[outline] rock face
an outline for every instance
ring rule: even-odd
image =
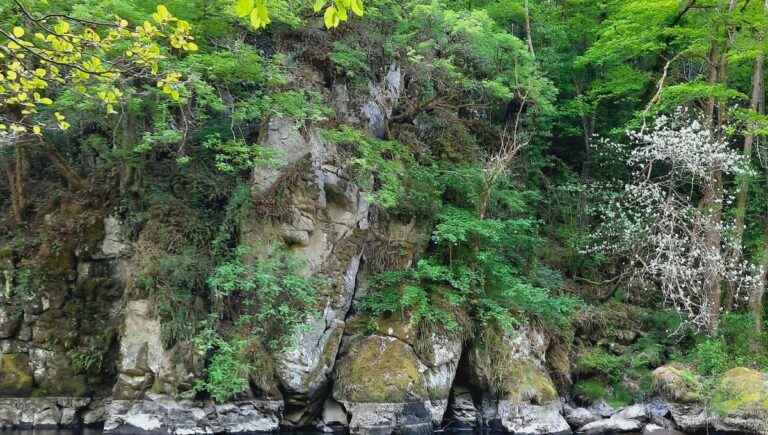
[[[127,302],[124,312],[124,319],[120,343],[118,366],[118,378],[113,391],[113,398],[117,400],[126,400],[139,399],[151,388],[156,392],[177,395],[191,390],[194,380],[200,377],[202,370],[202,358],[190,343],[182,343],[169,350],[164,349],[161,340],[161,326],[159,321],[152,313],[149,300],[134,300]]]
[[[405,322],[392,322],[384,324],[379,333],[367,336],[361,335],[351,337],[345,345],[337,366],[333,392],[334,399],[342,404],[351,417],[349,425],[351,431],[358,433],[374,433],[410,430],[430,430],[440,424],[446,412],[450,391],[459,361],[461,350],[460,340],[444,336],[436,336],[417,344],[415,331]]]
[[[272,432],[278,430],[283,403],[279,401],[264,401],[252,400],[218,405],[188,401],[179,401],[163,396],[149,393],[146,398],[138,401],[120,400],[111,401],[105,406],[108,417],[104,426],[105,433],[129,434],[144,433],[186,435],[219,433]]]
[[[482,345],[477,345],[470,350],[470,377],[474,387],[484,393],[480,411],[483,425],[502,429],[509,432],[531,434],[570,433],[571,429],[563,414],[562,406],[554,385],[545,367],[545,358],[548,341],[541,332],[529,327],[523,327],[514,334],[506,334]]]

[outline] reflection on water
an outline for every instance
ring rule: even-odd
[[[84,428],[80,429],[35,429],[13,430],[0,430],[0,435],[102,435],[103,431],[99,428]],[[454,431],[448,430],[444,431],[434,432],[437,434],[455,434],[468,435],[472,434],[483,435],[504,435],[500,432],[461,430]],[[702,431],[702,432],[690,434],[691,435],[746,435],[746,433],[736,432]],[[291,432],[281,432],[276,435],[329,435],[326,433],[320,432],[298,431]],[[654,435],[681,435],[680,431],[660,431],[652,433]],[[620,435],[643,435],[638,432],[627,432]],[[609,433],[605,435],[613,435]]]

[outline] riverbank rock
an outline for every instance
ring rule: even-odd
[[[691,370],[681,365],[675,364],[670,364],[655,369],[652,374],[652,385],[654,389],[666,402],[673,420],[677,427],[686,432],[693,432],[707,428],[710,423],[710,418],[702,402],[702,387],[698,376]]]
[[[580,428],[577,432],[577,434],[581,434],[590,435],[611,433],[634,432],[640,431],[643,427],[643,425],[640,421],[631,419],[624,418],[617,416],[612,416],[612,417],[595,421],[588,424]]]
[[[341,404],[351,416],[350,431],[354,433],[430,430],[441,423],[448,406],[448,400],[461,353],[461,339],[435,334],[418,342],[416,332],[407,321],[394,320],[382,322],[374,335],[357,335],[349,338],[336,365],[333,398]]]
[[[110,400],[106,405],[107,418],[104,427],[104,432],[108,434],[153,434],[186,435],[221,433],[273,432],[278,430],[283,406],[282,401],[254,400],[241,401],[219,405],[206,402],[179,401],[168,397],[148,393],[145,399],[132,401],[128,400]]]
[[[730,370],[723,375],[715,391],[712,402],[713,417],[715,428],[719,430],[740,431],[751,433],[768,434],[768,376],[758,371],[743,367],[739,367]]]
[[[588,409],[580,407],[576,408],[566,405],[563,407],[563,414],[565,419],[572,428],[577,429],[582,427],[588,424],[601,419],[601,416],[597,415]]]
[[[0,429],[14,429],[37,428],[45,429],[62,428],[71,428],[84,423],[80,416],[87,411],[91,400],[86,398],[58,397],[42,397],[40,398],[8,398],[0,399]]]
[[[522,327],[518,331],[498,336],[487,336],[482,344],[475,344],[469,351],[469,369],[471,381],[474,387],[484,392],[481,407],[482,424],[487,427],[502,429],[509,432],[533,434],[570,433],[571,428],[563,416],[562,405],[553,382],[545,368],[545,358],[548,340],[542,332],[530,327]]]

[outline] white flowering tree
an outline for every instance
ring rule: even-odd
[[[737,263],[730,254],[739,240],[730,236],[733,224],[724,220],[722,210],[733,198],[722,189],[722,175],[736,175],[743,169],[742,157],[728,147],[726,142],[701,123],[679,110],[674,117],[659,117],[650,131],[630,133],[632,148],[627,162],[632,170],[632,177],[623,190],[603,212],[599,249],[607,253],[627,256],[629,263],[628,277],[636,281],[656,284],[667,302],[683,314],[696,327],[711,333],[716,330],[721,306],[721,287],[727,285],[740,295],[746,295],[756,281],[754,267],[745,263]]]

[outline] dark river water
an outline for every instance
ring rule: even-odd
[[[102,435],[103,433],[101,429],[85,428],[76,430],[68,429],[40,429],[18,430],[0,430],[0,435]],[[465,430],[461,431],[448,431],[434,432],[437,434],[476,435],[502,435],[502,432],[476,431]],[[280,432],[276,435],[329,435],[321,432],[295,432]],[[701,432],[702,435],[741,435],[737,432],[724,432],[711,431],[707,432]],[[680,432],[671,431],[667,432],[654,432],[654,435],[680,435]],[[622,433],[622,435],[642,435],[639,433]]]

